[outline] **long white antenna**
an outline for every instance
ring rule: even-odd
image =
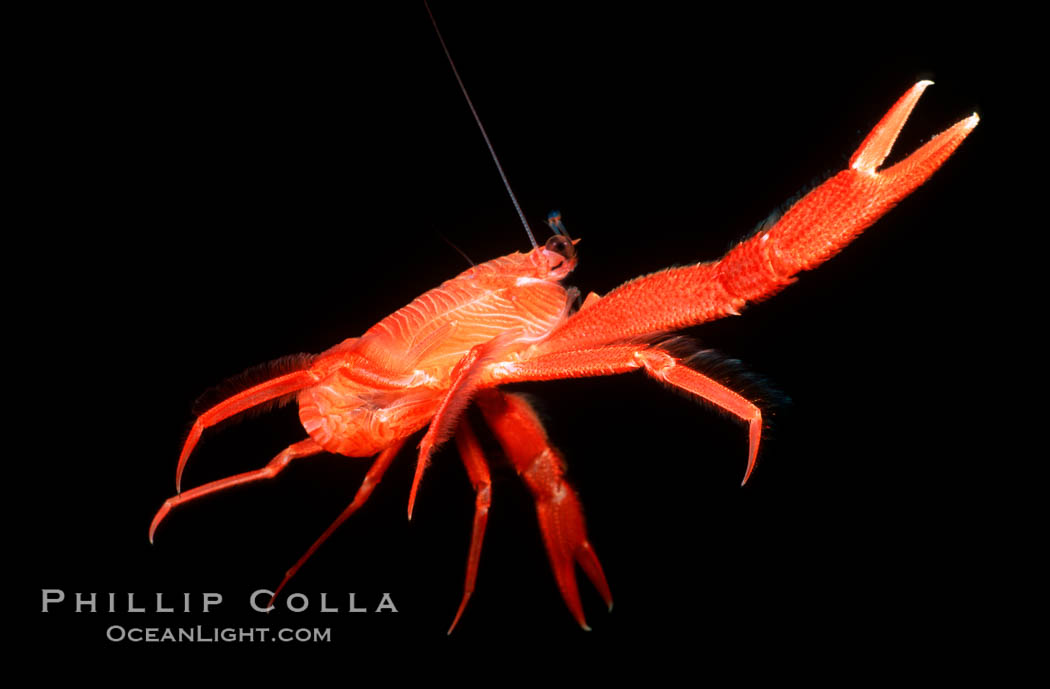
[[[534,248],[539,248],[530,227],[513,192],[484,127],[478,115],[462,80],[427,2],[424,0],[424,4],[430,17],[435,31],[452,69],[458,83],[488,148],[502,180],[523,225]]]

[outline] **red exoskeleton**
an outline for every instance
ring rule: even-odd
[[[525,398],[500,389],[508,383],[618,374],[639,370],[658,381],[715,405],[748,425],[748,444],[745,483],[755,466],[763,430],[762,409],[732,389],[689,366],[670,342],[674,332],[728,315],[789,285],[797,274],[827,260],[929,178],[945,162],[979,122],[976,114],[960,121],[893,166],[879,170],[919,98],[931,82],[922,81],[909,88],[861,143],[846,167],[717,260],[662,271],[632,280],[602,296],[590,293],[577,308],[577,291],[561,284],[578,263],[575,243],[555,220],[555,234],[542,245],[479,264],[427,292],[363,333],[319,354],[288,358],[272,377],[216,404],[197,418],[179,456],[176,476],[177,494],[165,502],[150,524],[150,539],[173,507],[231,487],[274,477],[296,459],[324,452],[375,459],[352,502],[294,565],[277,589],[278,593],[325,540],[367,500],[393,460],[417,432],[423,431],[408,508],[410,518],[419,484],[432,452],[445,441],[453,438],[477,495],[463,597],[451,626],[456,626],[474,589],[491,496],[487,459],[464,412],[473,403],[533,496],[546,549],[562,598],[581,627],[587,628],[575,578],[577,563],[611,608],[612,597],[605,575],[586,534],[579,498],[563,477],[564,459],[548,439],[539,418]],[[264,467],[181,492],[181,476],[204,429],[260,405],[294,398],[307,437],[290,445]]]

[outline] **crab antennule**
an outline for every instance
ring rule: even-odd
[[[424,3],[439,41],[455,76],[457,82],[482,135],[510,198],[526,231],[533,248],[538,248],[538,245],[506,175],[490,140],[457,69],[450,52],[442,36],[428,3],[424,0]]]

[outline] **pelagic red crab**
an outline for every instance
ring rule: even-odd
[[[563,478],[564,461],[527,400],[500,387],[508,383],[618,374],[639,370],[657,380],[715,405],[747,423],[749,441],[745,482],[755,466],[764,425],[761,408],[723,384],[690,367],[670,339],[676,331],[739,312],[746,304],[767,297],[791,283],[796,275],[827,260],[928,179],[945,162],[979,122],[976,115],[961,120],[894,165],[879,170],[919,98],[931,82],[921,81],[906,91],[862,142],[847,166],[717,260],[662,271],[632,280],[602,296],[590,293],[576,309],[576,291],[561,284],[577,264],[576,246],[556,219],[554,235],[541,246],[480,264],[427,292],[355,338],[347,339],[321,354],[287,357],[271,367],[272,377],[228,397],[198,416],[180,454],[176,475],[177,491],[189,457],[205,429],[256,406],[296,400],[307,437],[294,443],[261,468],[180,492],[165,502],[150,526],[150,538],[173,507],[215,492],[275,476],[295,459],[325,452],[375,459],[353,501],[286,574],[275,596],[332,532],[367,500],[400,450],[421,430],[416,476],[409,499],[409,515],[428,459],[441,443],[453,437],[477,495],[463,596],[452,626],[458,622],[474,589],[491,495],[488,463],[464,410],[473,403],[534,498],[544,542],[562,597],[578,624],[587,628],[574,574],[577,563],[610,606],[613,598],[598,558],[587,537],[578,496]]]

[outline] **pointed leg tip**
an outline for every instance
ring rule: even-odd
[[[410,494],[407,509],[407,517],[408,521],[411,521],[413,516],[415,499],[416,499],[416,494],[414,486]]]
[[[976,127],[980,120],[978,115],[975,111],[972,115],[964,120],[966,124],[964,125],[967,131],[971,130]]]
[[[166,515],[167,511],[163,506],[162,509],[155,516],[150,525],[149,532],[149,541],[151,545],[154,543],[155,534],[160,524]]]
[[[909,100],[913,106],[928,87],[934,85],[934,82],[930,80],[920,80],[913,85],[905,95],[903,99]]]
[[[598,582],[593,581],[601,596],[603,601],[606,605],[608,611],[611,612],[613,608],[613,599],[607,583],[604,580],[604,574]]]
[[[451,635],[452,631],[455,629],[463,614],[471,597],[472,589],[465,592],[459,607],[449,628],[447,634]]]
[[[421,460],[417,465],[417,469],[410,492],[407,511],[408,520],[411,521],[414,509],[414,505],[416,500],[421,477],[423,472],[424,462]]]

